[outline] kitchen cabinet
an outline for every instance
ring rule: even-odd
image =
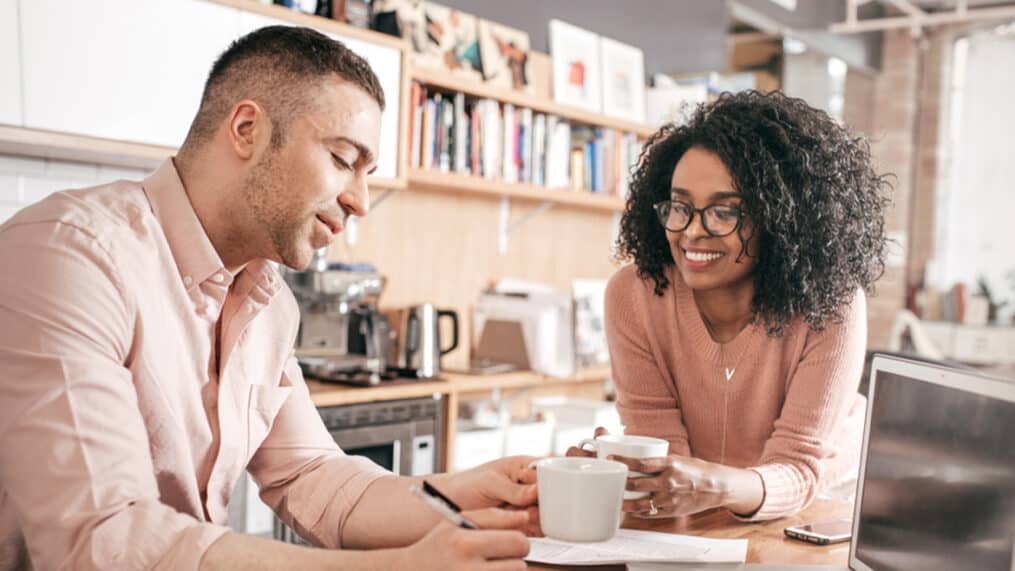
[[[18,19],[18,0],[0,0],[0,124],[20,126],[22,122],[21,79],[19,40]]]
[[[20,2],[21,57],[24,83],[24,123],[26,127],[168,146],[180,146],[199,103],[204,81],[213,61],[239,31],[239,10],[199,0],[90,0],[86,2],[67,2],[63,0],[33,0]]]

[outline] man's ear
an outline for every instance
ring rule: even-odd
[[[232,109],[228,118],[227,131],[228,139],[237,157],[243,160],[248,160],[256,155],[258,147],[270,138],[271,123],[263,109],[255,102],[251,100],[244,100],[237,103]]]

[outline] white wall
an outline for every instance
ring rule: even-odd
[[[120,179],[140,180],[148,173],[143,170],[126,169],[102,165],[0,155],[0,223],[4,222],[20,209],[44,198],[55,191],[98,185]]]

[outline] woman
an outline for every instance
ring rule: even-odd
[[[872,169],[867,142],[851,135],[825,113],[779,93],[731,93],[699,108],[685,126],[665,126],[649,140],[633,179],[619,239],[619,255],[634,262],[612,277],[606,292],[607,335],[618,396],[618,408],[627,433],[661,437],[671,442],[668,458],[621,460],[649,477],[629,480],[628,489],[650,492],[648,498],[626,501],[623,509],[645,517],[672,517],[722,506],[747,521],[771,519],[800,511],[822,489],[856,477],[865,401],[857,392],[863,366],[867,332],[864,293],[883,272],[885,180]]]

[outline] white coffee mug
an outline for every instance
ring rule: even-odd
[[[553,539],[576,542],[597,542],[611,539],[619,527],[624,488],[628,471],[626,465],[618,462],[589,458],[568,457],[564,458],[546,458],[532,463],[536,468],[540,522],[543,533]]]
[[[668,441],[656,438],[643,436],[607,434],[591,439],[585,439],[580,442],[579,448],[584,449],[588,446],[597,453],[597,458],[604,459],[611,455],[640,459],[668,456],[669,446]],[[628,500],[648,497],[648,492],[624,491],[624,499]],[[646,477],[646,474],[631,470],[629,478]]]

